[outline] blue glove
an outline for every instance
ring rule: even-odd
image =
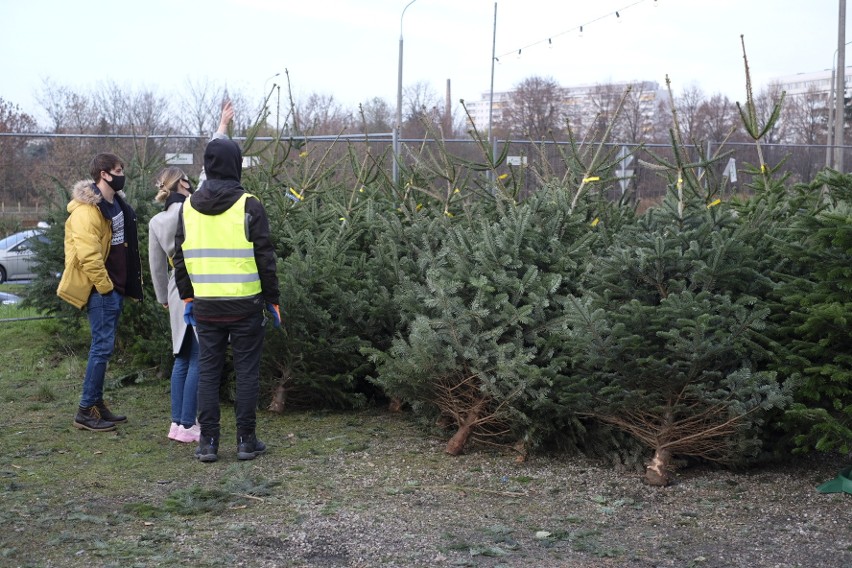
[[[278,304],[267,303],[266,306],[267,311],[270,312],[274,328],[279,328],[281,325],[281,320],[279,308]]]
[[[194,326],[198,326],[194,316],[193,311],[193,299],[189,299],[185,301],[184,320],[187,325]]]

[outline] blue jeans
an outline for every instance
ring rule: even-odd
[[[236,391],[234,406],[238,437],[254,434],[256,425],[256,411],[259,393],[259,372],[265,330],[263,312],[259,311],[235,322],[212,322],[199,319],[197,328],[199,344],[198,418],[202,437],[220,439],[220,417],[219,394],[228,343],[230,342],[235,375]]]
[[[87,305],[87,312],[91,333],[91,343],[84,380],[80,407],[88,408],[103,400],[103,391],[106,369],[114,350],[116,332],[119,319],[123,307],[124,297],[115,291],[102,295],[95,291],[90,295]]]
[[[175,356],[171,377],[171,410],[172,422],[178,423],[188,428],[196,423],[198,380],[198,343],[193,329],[188,326],[179,353]]]

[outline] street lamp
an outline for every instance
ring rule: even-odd
[[[837,89],[835,84],[836,70],[837,69],[836,62],[839,48],[834,50],[833,58],[832,69],[828,92],[828,104],[827,138],[826,159],[826,167],[832,167],[832,158],[834,154],[834,138],[835,134],[834,130],[836,98]],[[845,43],[844,47],[852,43],[852,41]],[[844,86],[845,84],[845,68],[844,70]]]
[[[398,68],[397,100],[396,117],[393,132],[393,137],[392,141],[393,153],[392,175],[394,185],[397,185],[399,180],[399,140],[402,116],[402,82],[403,60],[403,42],[402,23],[405,12],[411,4],[417,0],[411,0],[405,7],[402,12],[400,18],[400,30],[399,45]]]
[[[838,33],[837,76],[834,125],[834,167],[838,172],[843,172],[844,168],[843,164],[844,160],[843,150],[844,140],[844,128],[845,124],[844,117],[846,65],[845,53],[846,0],[839,0]]]

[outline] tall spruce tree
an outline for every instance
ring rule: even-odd
[[[778,372],[790,378],[795,388],[795,399],[784,419],[784,428],[791,433],[793,443],[801,451],[814,450],[852,452],[852,355],[849,350],[852,333],[852,205],[852,176],[826,170],[809,185],[799,187],[802,193],[820,199],[807,209],[803,208],[783,226],[782,238],[778,240],[778,253],[789,259],[784,282],[777,291],[779,320],[779,338],[786,348],[779,354]]]
[[[759,370],[759,363],[770,357],[763,332],[768,310],[753,292],[770,284],[756,269],[755,249],[750,245],[750,226],[739,224],[727,205],[708,200],[700,185],[675,183],[663,203],[617,234],[610,249],[589,272],[586,293],[570,300],[571,342],[575,349],[571,371],[557,385],[558,398],[567,408],[622,429],[652,449],[654,454],[645,474],[651,484],[668,484],[676,456],[692,456],[720,462],[740,462],[755,454],[760,443],[759,430],[765,411],[785,403],[785,394],[773,374]]]
[[[585,203],[579,207],[572,203],[573,192],[550,186],[518,204],[507,202],[496,219],[461,223],[447,222],[444,240],[437,248],[421,247],[416,264],[423,269],[401,281],[396,297],[409,326],[387,351],[372,351],[378,374],[374,379],[386,392],[407,402],[417,411],[455,429],[446,449],[452,455],[462,452],[469,438],[501,444],[515,443],[522,453],[552,434],[539,413],[549,404],[552,383],[564,370],[567,363],[565,306],[569,294],[578,292],[579,275],[584,271],[596,234],[594,205]]]

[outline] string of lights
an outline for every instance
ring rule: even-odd
[[[550,47],[553,43],[553,39],[577,31],[582,35],[585,29],[590,25],[610,17],[615,16],[617,21],[621,21],[621,15],[624,11],[634,7],[647,1],[648,0],[638,0],[630,4],[614,11],[600,16],[582,24],[552,35],[540,40],[513,50],[506,52],[494,57],[499,64],[501,57],[514,54],[520,57],[523,50],[546,43]],[[654,6],[657,6],[657,0],[653,0]]]

